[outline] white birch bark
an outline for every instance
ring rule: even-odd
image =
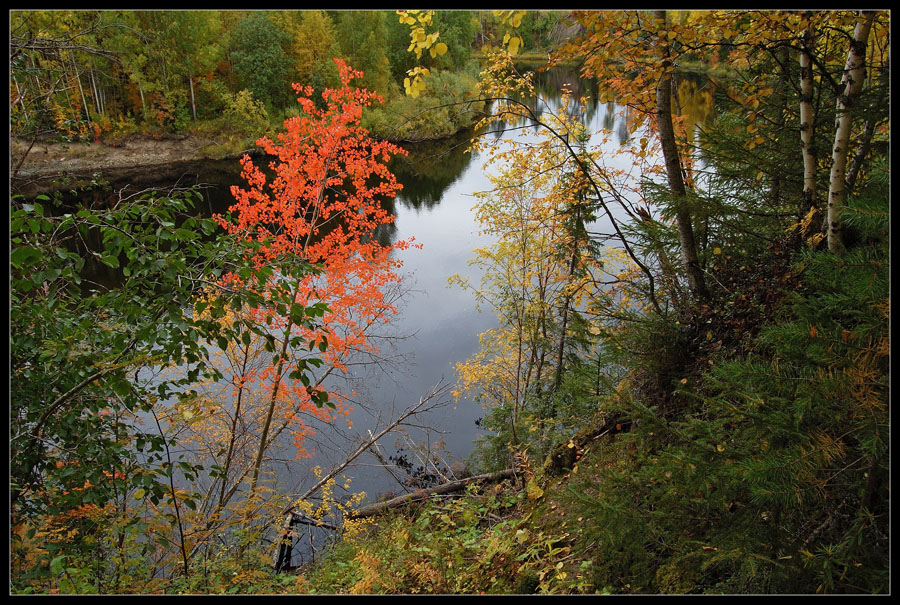
[[[800,67],[800,132],[803,163],[803,189],[804,211],[815,205],[816,185],[816,152],[814,146],[814,133],[815,127],[812,100],[813,102],[813,76],[811,55],[814,43],[812,27],[811,25],[804,30],[802,37],[802,48],[799,59]]]
[[[852,117],[850,112],[862,87],[866,72],[865,63],[867,42],[873,19],[873,13],[861,13],[860,18],[856,25],[842,79],[843,92],[837,98],[837,111],[828,200],[828,249],[833,253],[840,253],[844,250],[843,235],[843,226],[840,214],[846,202],[846,185],[845,178]]]

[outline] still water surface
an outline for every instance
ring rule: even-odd
[[[408,146],[409,158],[399,159],[391,166],[404,188],[392,203],[395,222],[378,235],[385,241],[412,239],[423,247],[394,252],[403,262],[404,292],[397,315],[380,339],[382,362],[375,366],[356,366],[349,380],[359,395],[351,415],[332,424],[310,421],[317,433],[306,442],[312,458],[294,459],[290,443],[285,446],[284,460],[273,467],[279,492],[298,494],[315,482],[311,467],[333,468],[359,443],[440,384],[453,384],[456,380],[454,365],[472,356],[478,350],[478,334],[496,326],[496,317],[488,310],[478,311],[472,294],[457,287],[448,287],[448,277],[457,273],[478,282],[479,277],[468,263],[476,248],[490,243],[490,237],[480,233],[473,212],[476,193],[491,189],[484,157],[466,151],[471,132],[451,139]],[[483,431],[477,422],[485,413],[478,404],[466,399],[455,401],[447,394],[447,404],[415,422],[431,430],[412,430],[406,434],[388,435],[379,442],[385,456],[407,455],[415,467],[422,463],[409,453],[412,443],[436,453],[446,465],[466,461]],[[607,134],[594,136],[589,145],[601,147],[608,166],[629,169],[629,159],[616,160],[616,152],[643,134],[628,132],[624,108],[592,101],[581,117],[591,132],[604,130]],[[243,186],[238,161],[194,164],[179,177],[179,185],[201,184],[209,212],[224,212],[233,201],[229,191],[231,185]],[[399,468],[385,470],[373,455],[365,453],[344,474],[350,481],[350,492],[366,491],[369,500],[388,492],[401,493],[408,490],[395,480],[405,475]],[[587,84],[560,70],[545,75],[544,95],[534,104],[538,110],[555,111],[559,101],[550,94],[565,83],[584,88],[574,92],[598,98]],[[484,134],[496,140],[537,136],[536,126],[508,133],[500,129]],[[607,220],[601,216],[594,228],[598,232],[612,232]],[[153,185],[161,189],[174,185],[171,178]]]

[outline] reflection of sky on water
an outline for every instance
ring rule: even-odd
[[[491,185],[484,168],[485,157],[466,155],[461,171],[448,170],[448,166],[459,165],[462,147],[414,156],[417,175],[406,175],[403,168],[396,172],[406,186],[394,204],[395,223],[391,235],[394,241],[412,238],[423,247],[397,251],[396,257],[402,259],[405,285],[413,289],[406,294],[396,321],[397,332],[408,337],[393,342],[395,354],[403,361],[398,366],[371,373],[361,386],[374,411],[386,406],[408,407],[440,381],[454,383],[456,378],[454,365],[471,357],[478,349],[478,334],[496,326],[496,318],[489,309],[477,312],[473,295],[457,286],[448,287],[448,277],[457,273],[477,284],[480,276],[469,263],[475,249],[490,242],[488,237],[479,234],[472,208],[476,201],[474,193],[489,190]],[[419,432],[414,438],[418,440],[444,440],[449,461],[466,459],[482,431],[475,422],[485,414],[480,404],[464,399],[429,415],[423,422],[439,431],[429,436]],[[629,140],[623,133],[621,107],[595,103],[584,113],[593,131],[612,126],[611,136],[603,145],[605,156],[613,167],[627,168],[631,163],[613,153]],[[374,466],[366,466],[346,473],[353,478],[351,490],[365,490],[370,496],[385,490],[400,491],[390,476]],[[337,422],[342,433],[364,435],[371,427],[373,413],[361,408],[351,416],[353,427],[349,431],[342,421]],[[504,133],[492,131],[491,137],[536,140],[538,132],[528,127]],[[396,439],[388,436],[381,443],[387,455],[392,454]],[[543,114],[557,109],[556,103],[548,102]],[[443,178],[450,183],[441,191],[443,184],[423,181],[439,181]],[[593,137],[591,144],[599,145],[602,137]],[[364,455],[372,465],[376,462],[371,455]]]
[[[423,247],[396,251],[395,256],[403,261],[402,274],[406,291],[391,331],[402,338],[390,341],[390,355],[400,361],[380,369],[370,368],[359,387],[361,403],[351,416],[352,430],[339,420],[335,428],[346,437],[353,435],[360,440],[371,431],[375,432],[389,420],[391,409],[402,410],[417,402],[437,384],[455,382],[454,364],[474,355],[478,346],[478,334],[497,325],[493,313],[476,311],[473,295],[457,287],[448,288],[448,278],[455,273],[470,275],[473,269],[467,265],[474,249],[487,243],[487,238],[480,235],[472,213],[473,193],[489,187],[479,159],[475,157],[443,192],[437,203],[415,203],[401,193],[394,204],[395,228],[392,234],[394,241],[412,238]],[[428,446],[444,440],[448,462],[466,459],[481,431],[474,422],[485,414],[479,405],[467,400],[453,401],[448,394],[449,404],[430,413],[416,422],[437,429],[429,435],[421,431],[409,432],[415,442]],[[389,474],[376,466],[377,462],[371,454],[363,454],[360,460],[365,465],[345,473],[352,478],[351,491],[365,490],[370,496],[389,490],[403,491]],[[395,455],[397,438],[388,434],[380,443],[386,456]],[[340,452],[326,453],[323,443],[319,453],[339,462]],[[322,463],[315,459],[297,462],[300,467]],[[321,427],[320,437],[333,432],[331,427]],[[414,196],[415,184],[409,183],[409,194]],[[377,427],[374,419],[380,412],[382,421]]]
[[[464,153],[468,140],[464,137],[410,147],[410,156],[391,166],[405,188],[391,205],[396,222],[377,236],[380,240],[397,241],[412,238],[423,247],[396,251],[396,257],[403,260],[404,288],[409,288],[391,325],[381,327],[378,340],[384,360],[380,366],[352,366],[353,376],[336,379],[345,391],[356,388],[358,403],[350,417],[352,428],[343,418],[329,425],[310,419],[317,432],[308,442],[308,449],[317,453],[313,458],[296,460],[290,438],[285,434],[280,463],[273,463],[279,491],[298,494],[315,482],[311,467],[334,468],[370,431],[377,432],[402,410],[414,404],[440,382],[452,384],[456,381],[454,365],[471,357],[478,349],[478,334],[497,325],[492,311],[477,312],[473,295],[457,286],[448,287],[448,277],[457,273],[477,284],[481,276],[468,263],[477,247],[490,243],[488,237],[480,235],[472,210],[476,192],[489,190],[490,182],[484,172],[485,157]],[[482,430],[475,423],[485,413],[477,403],[462,399],[442,407],[416,423],[433,427],[436,433],[414,432],[413,439],[429,446],[443,440],[448,462],[466,459]],[[583,113],[591,131],[608,130],[608,139],[602,145],[604,163],[611,168],[630,169],[632,160],[615,153],[643,136],[641,132],[628,134],[621,106],[592,101]],[[386,490],[403,491],[370,453],[365,453],[344,474],[351,478],[350,492],[366,491],[370,498]],[[222,212],[231,201],[227,182],[207,191],[206,199],[212,209]],[[540,130],[530,125],[522,129],[490,132],[489,138],[536,140]],[[395,455],[397,439],[389,435],[380,441],[385,455]],[[553,100],[534,104],[545,117],[559,106]],[[594,229],[601,233],[611,233],[608,220],[600,215]],[[559,90],[560,82],[546,83],[545,90]],[[603,137],[595,134],[589,145],[599,146]],[[625,212],[613,204],[609,206],[620,219]],[[208,182],[201,174],[199,181]]]

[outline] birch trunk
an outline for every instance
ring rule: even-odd
[[[140,96],[142,107],[142,118],[146,118],[147,113],[145,99],[143,89],[139,81],[138,83],[138,88]]]
[[[193,84],[193,77],[189,73],[189,80],[191,100],[192,113],[193,121],[197,121],[196,113],[195,100],[195,96]]]
[[[96,113],[97,111],[98,116],[102,116],[103,114],[102,106],[100,96],[94,75],[94,71],[91,67],[89,73],[95,109]]]
[[[86,121],[91,124],[91,121],[88,103],[86,98],[78,69],[74,57],[71,57],[71,60],[75,77],[81,97],[85,114]]]
[[[812,103],[813,99],[813,75],[811,53],[814,43],[811,25],[805,29],[802,36],[802,48],[799,59],[800,65],[800,132],[803,163],[803,205],[801,215],[815,205],[816,187],[816,153],[814,145],[814,116]]]
[[[856,25],[842,79],[843,92],[838,96],[836,109],[837,111],[828,200],[828,248],[830,252],[838,254],[844,250],[843,235],[843,224],[840,214],[846,202],[846,186],[845,179],[852,117],[850,111],[853,107],[861,89],[866,74],[865,63],[867,42],[873,19],[873,13],[861,13],[860,18]]]

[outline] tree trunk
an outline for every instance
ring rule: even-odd
[[[195,96],[193,84],[193,78],[191,74],[189,74],[189,81],[191,100],[192,113],[193,121],[197,121],[195,102]]]
[[[86,98],[76,63],[72,55],[71,60],[76,80],[78,84],[78,88],[81,96],[84,110],[85,114],[85,118],[88,123],[91,123],[91,121],[88,103]]]
[[[688,280],[688,284],[694,300],[702,300],[708,297],[703,276],[700,266],[690,213],[685,207],[686,190],[681,170],[680,156],[677,148],[671,111],[671,64],[668,43],[662,43],[660,51],[663,71],[657,86],[657,111],[658,127],[666,170],[668,184],[676,204],[676,211],[675,215],[679,236],[682,261]],[[666,20],[666,10],[654,11],[657,19],[661,21],[664,29]]]
[[[288,346],[291,339],[291,331],[294,325],[292,318],[289,317],[281,345],[278,361],[275,370],[272,389],[270,393],[267,412],[262,431],[252,472],[249,496],[252,500],[256,495],[259,476],[263,461],[264,454],[269,445],[268,437],[282,381]],[[294,283],[292,300],[296,300],[299,289],[300,279]]]
[[[772,106],[776,108],[777,113],[773,123],[778,134],[775,139],[777,158],[787,158],[790,154],[786,147],[790,142],[787,137],[780,134],[787,131],[788,96],[787,92],[790,87],[790,72],[789,66],[791,59],[789,47],[782,47],[777,56],[776,62],[780,75],[777,88],[772,98]],[[779,206],[784,193],[786,174],[776,169],[771,177],[768,198],[768,203],[773,207]]]
[[[816,187],[816,152],[814,144],[814,110],[812,105],[814,92],[811,54],[814,44],[812,25],[804,30],[802,37],[802,48],[799,59],[800,65],[800,132],[803,163],[803,199],[801,211],[801,215],[805,213],[815,205]]]
[[[871,148],[872,139],[874,135],[876,123],[874,119],[870,119],[866,121],[864,131],[862,137],[859,142],[858,148],[845,179],[846,186],[848,191],[853,192],[862,166]]]
[[[828,248],[830,252],[838,254],[844,250],[843,235],[843,224],[840,214],[845,204],[846,196],[846,187],[845,178],[852,117],[850,113],[860,92],[866,74],[865,63],[867,42],[873,19],[873,14],[861,12],[860,19],[856,25],[847,60],[842,81],[844,89],[837,99],[837,111],[828,200]]]
[[[28,113],[26,106],[24,102],[24,95],[19,88],[18,81],[14,80],[15,85],[16,89],[17,100],[21,106],[26,122],[29,118]]]
[[[99,92],[96,81],[94,75],[94,71],[91,67],[89,73],[95,109],[99,117],[103,115],[103,110]]]
[[[142,107],[142,118],[146,119],[147,112],[146,107],[144,92],[140,82],[137,83],[140,96]]]
[[[242,367],[240,377],[240,383],[233,415],[229,440],[228,448],[221,477],[220,494],[214,517],[223,509],[226,503],[226,491],[228,475],[231,468],[232,459],[234,452],[234,447],[237,439],[236,434],[237,427],[241,411],[243,395],[246,389],[244,383],[247,373],[247,367],[250,355],[250,345],[246,345],[243,351]]]
[[[566,338],[566,333],[568,321],[569,309],[572,297],[572,292],[567,292],[564,297],[562,311],[561,323],[559,341],[557,349],[557,362],[554,383],[554,391],[560,387],[562,376]],[[578,231],[580,220],[580,204],[575,209],[575,224],[573,238],[572,253],[570,259],[566,284],[567,288],[571,287],[571,283],[574,277],[578,259],[579,251],[579,244]]]

